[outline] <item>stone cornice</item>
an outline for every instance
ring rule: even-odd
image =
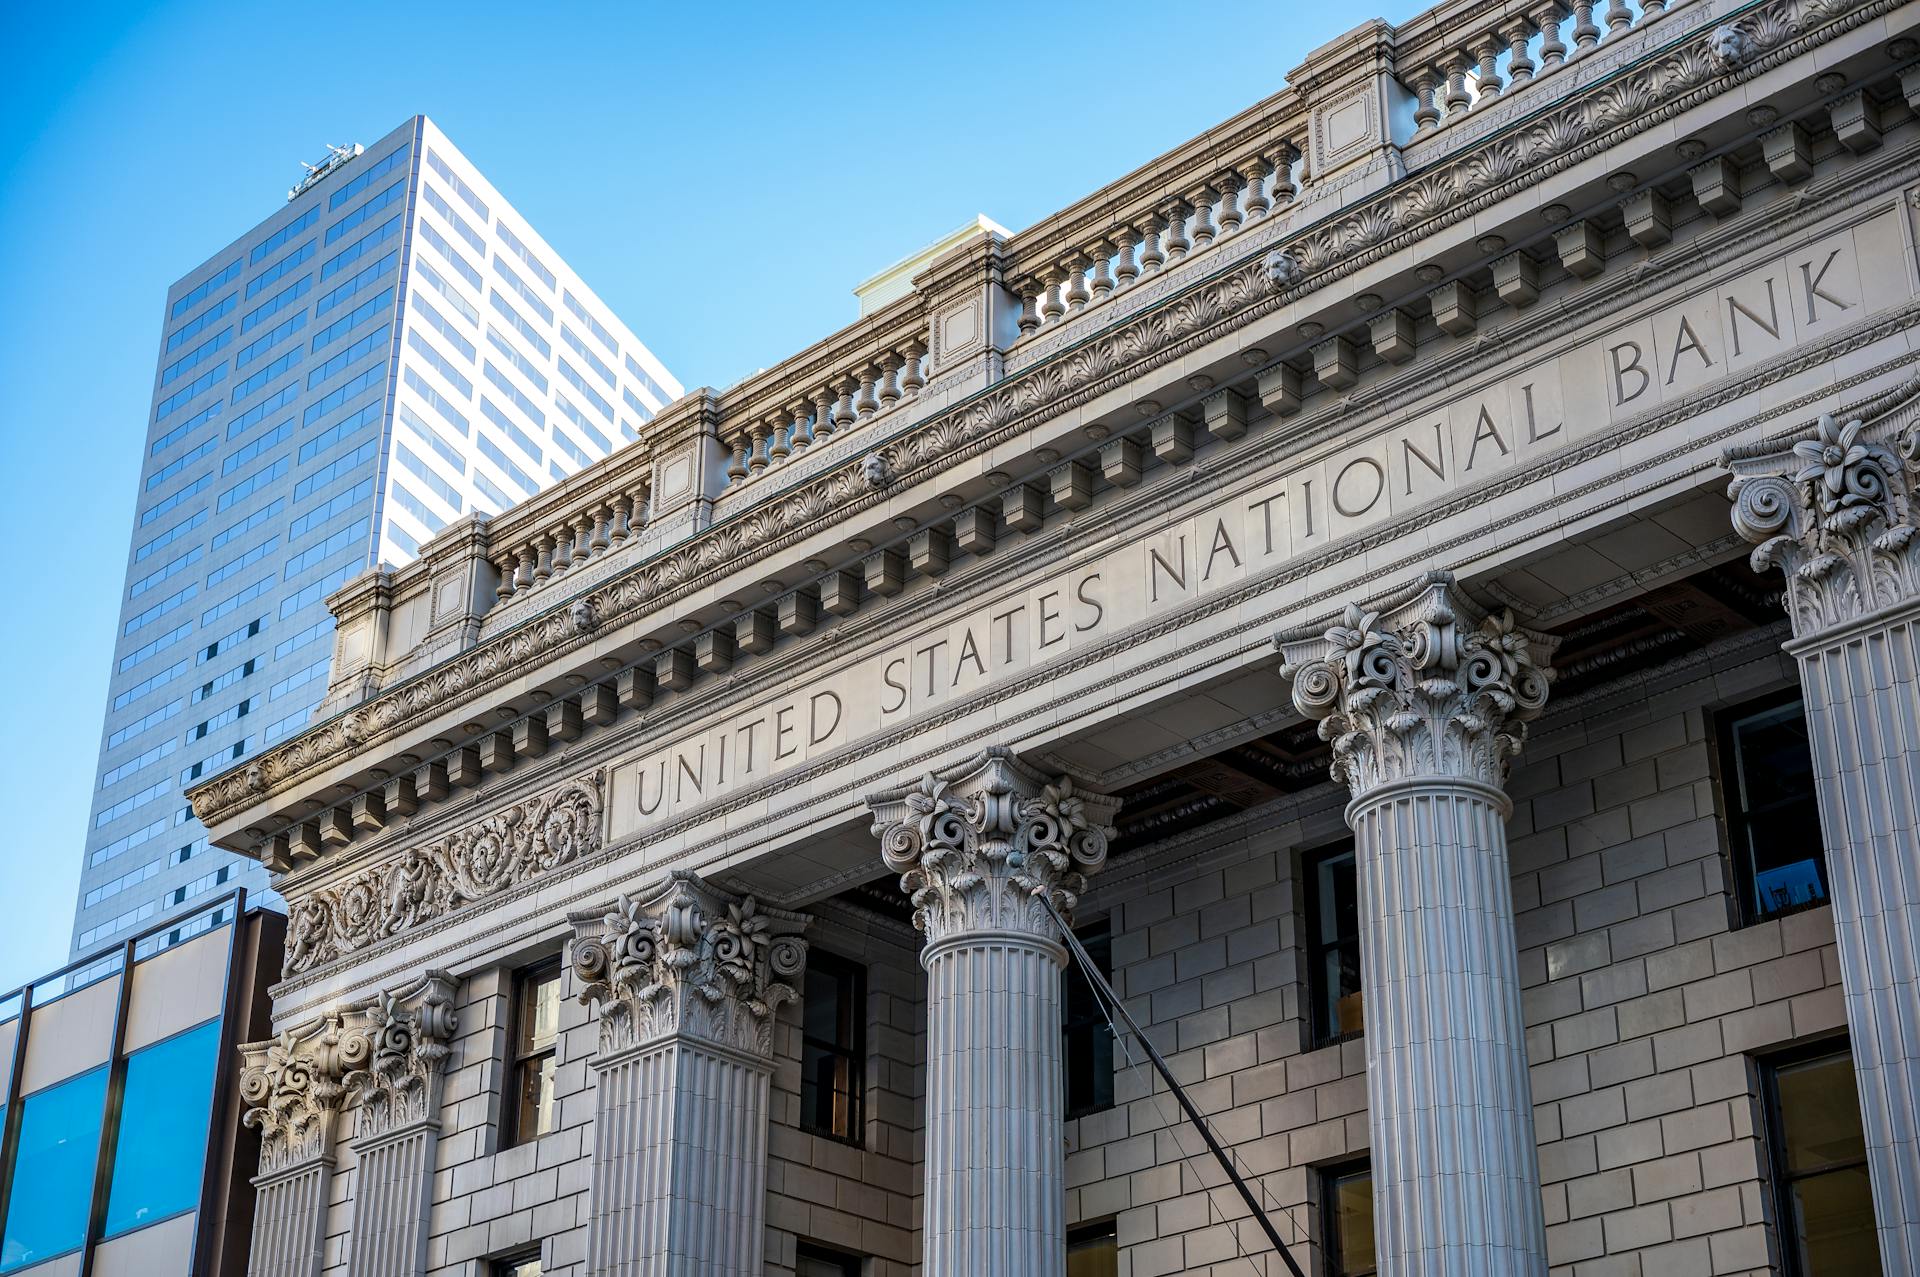
[[[1836,0],[1769,0],[1746,11],[1739,21],[1751,31],[1756,54],[1731,74],[1721,71],[1703,36],[1678,43],[1594,93],[1550,107],[1526,128],[1503,135],[1300,234],[1286,246],[1309,278],[1275,294],[1265,257],[1245,261],[1116,330],[978,394],[950,411],[883,444],[897,484],[917,482],[999,444],[1021,429],[1100,394],[1427,235],[1709,97],[1893,6],[1893,0],[1877,0],[1849,11]],[[207,825],[221,824],[377,740],[391,739],[425,716],[470,701],[529,665],[551,663],[586,642],[563,606],[394,688],[192,792],[196,812]],[[634,568],[597,590],[591,602],[602,628],[662,609],[748,562],[783,550],[821,523],[857,515],[885,498],[848,464]]]

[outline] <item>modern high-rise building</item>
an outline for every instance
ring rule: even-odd
[[[374,563],[405,564],[431,535],[462,513],[505,509],[628,442],[681,388],[665,368],[428,118],[416,116],[370,147],[332,148],[274,215],[179,279],[168,295],[71,950],[76,957],[235,883],[264,894],[267,875],[255,864],[210,848],[181,795],[184,788],[301,729],[326,690],[332,623],[324,598]]]

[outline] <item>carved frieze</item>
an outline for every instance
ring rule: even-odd
[[[290,976],[346,955],[552,872],[555,868],[599,851],[602,843],[603,776],[598,771],[532,797],[424,845],[406,848],[393,858],[306,894],[290,898],[285,971]]]
[[[1021,373],[906,434],[876,455],[896,482],[912,482],[934,467],[957,464],[1032,420],[1054,416],[1298,296],[1296,289],[1320,287],[1611,145],[1653,127],[1727,87],[1730,79],[1755,75],[1892,7],[1895,0],[1770,0],[1743,13],[1732,25],[1744,50],[1736,67],[1724,66],[1711,31],[1700,30],[1585,94],[1547,107],[1523,127],[1503,132],[1354,207],[1330,215],[1284,245],[1287,265],[1271,264],[1264,250],[1165,304],[1088,339],[1059,357]],[[191,794],[195,815],[215,826],[272,792],[335,763],[366,741],[401,732],[423,717],[471,698],[498,680],[588,641],[565,609],[556,609],[262,755],[247,772],[224,774]],[[588,600],[600,629],[653,610],[795,537],[885,498],[868,480],[865,461],[818,476],[598,587]]]
[[[941,775],[928,775],[910,787],[868,797],[885,864],[897,873],[915,908],[914,922],[931,943],[958,934],[979,931],[1016,931],[1053,939],[1057,931],[1038,898],[1047,897],[1069,921],[1089,875],[1104,865],[1119,800],[1086,790],[1067,775],[1049,776],[1030,767],[1005,748],[994,748]]]
[[[674,872],[653,893],[639,897],[622,895],[603,908],[568,915],[575,932],[570,958],[583,1003],[599,1005],[602,1055],[682,1035],[770,1060],[773,1017],[780,1004],[797,996],[796,982],[805,964],[807,918],[718,890],[689,872]]]
[[[345,1006],[283,1031],[275,1038],[238,1047],[242,1057],[239,1087],[245,1105],[242,1121],[262,1134],[260,1173],[271,1174],[329,1156],[335,1117],[348,1107],[361,1108],[360,1138],[369,1138],[437,1115],[449,1041],[456,1027],[454,1001],[458,980],[446,972],[432,971],[406,985]]]
[[[1276,637],[1297,710],[1319,723],[1319,735],[1333,746],[1332,776],[1360,798],[1394,781],[1437,778],[1473,780],[1498,789],[1525,738],[1527,722],[1539,716],[1547,700],[1550,673],[1540,662],[1550,655],[1556,640],[1517,626],[1510,611],[1487,615],[1442,572],[1374,609],[1349,604],[1340,623],[1323,631],[1303,630]]]
[[[1920,483],[1920,377],[1906,382],[1877,412],[1843,421],[1823,413],[1813,428],[1797,437],[1729,450],[1726,462],[1734,474],[1729,490],[1734,530],[1756,546],[1750,558],[1756,571],[1780,570],[1787,585],[1785,601],[1797,637],[1806,638],[1888,607],[1920,600],[1920,529],[1916,523],[1915,499]]]

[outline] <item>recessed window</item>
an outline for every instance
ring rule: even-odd
[[[1067,1277],[1116,1277],[1118,1270],[1117,1232],[1115,1220],[1085,1225],[1070,1230],[1067,1237]]]
[[[1829,892],[1804,708],[1797,691],[1740,705],[1719,716],[1721,778],[1729,842],[1744,916],[1749,923],[1825,903]]]
[[[817,950],[809,956],[804,985],[802,1060],[802,1129],[854,1144],[860,1144],[863,1130],[865,993],[862,966]]]
[[[560,997],[561,967],[558,958],[522,970],[514,976],[509,1101],[512,1106],[506,1144],[522,1143],[552,1132],[555,1121],[555,1078]],[[540,1271],[536,1262],[533,1273]]]
[[[491,1277],[542,1277],[543,1270],[539,1253],[537,1251],[512,1257],[495,1260],[491,1269]]]
[[[1373,1201],[1370,1164],[1363,1160],[1325,1168],[1320,1173],[1321,1234],[1325,1258],[1324,1270],[1327,1277],[1369,1277],[1376,1272]]]
[[[862,1261],[858,1256],[807,1243],[800,1243],[797,1249],[796,1277],[862,1277]]]
[[[87,1235],[109,1070],[103,1066],[23,1098],[3,1246],[0,1250],[0,1271],[10,1272],[83,1247]]]
[[[1769,1129],[1780,1236],[1787,1272],[1795,1277],[1880,1272],[1873,1205],[1851,1052],[1825,1043],[1813,1055],[1804,1052],[1770,1061],[1763,1068],[1769,1104]]]
[[[1091,984],[1077,962],[1069,962],[1064,979],[1064,1052],[1066,1117],[1073,1118],[1114,1106],[1113,1036],[1104,1009]],[[1111,925],[1104,920],[1075,931],[1101,977],[1111,979]]]
[[[1363,1003],[1355,853],[1352,843],[1344,843],[1310,854],[1306,863],[1307,906],[1305,911],[1311,1031],[1315,1046],[1329,1044],[1363,1032]]]

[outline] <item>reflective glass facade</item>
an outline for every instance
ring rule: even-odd
[[[324,598],[376,562],[399,566],[456,516],[497,511],[610,452],[613,402],[636,424],[680,390],[653,356],[429,120],[417,116],[301,192],[280,211],[178,282],[167,299],[121,622],[73,935],[74,956],[94,951],[225,886],[218,869],[271,904],[263,870],[208,847],[181,791],[303,728],[324,696],[332,626]]]

